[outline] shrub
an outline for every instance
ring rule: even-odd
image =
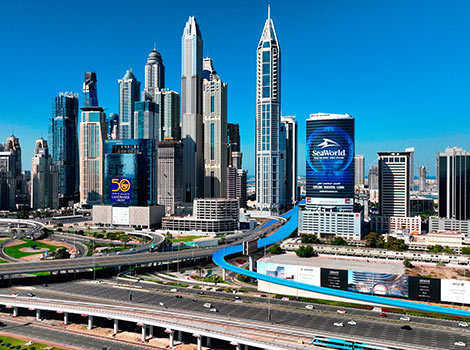
[[[308,246],[300,246],[295,252],[298,257],[311,257],[316,255],[316,253],[313,248],[314,247]]]
[[[281,254],[282,252],[282,250],[279,244],[274,244],[274,245],[270,247],[268,251],[270,252],[268,253],[275,254]]]

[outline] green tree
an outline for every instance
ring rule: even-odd
[[[295,252],[298,257],[311,257],[316,255],[316,253],[313,248],[314,247],[308,246],[300,246]]]
[[[407,249],[407,247],[405,243],[404,244],[404,240],[395,238],[396,237],[389,236],[384,246],[386,248],[384,249],[399,251],[403,251]]]
[[[314,234],[302,234],[300,235],[301,241],[301,243],[308,244],[320,244],[321,242],[319,238]]]
[[[365,236],[365,245],[366,247],[375,248],[383,248],[385,244],[385,243],[382,236],[376,232],[372,232]]]
[[[70,254],[67,250],[66,248],[62,247],[54,251],[52,255],[53,255],[54,259],[66,259],[70,258]]]
[[[345,246],[349,245],[348,244],[348,242],[341,237],[338,237],[338,236],[334,238],[331,242],[332,245]]]
[[[408,268],[412,268],[414,267],[411,262],[409,258],[405,258],[403,261],[403,265]]]
[[[461,254],[470,254],[470,247],[463,247],[461,252],[463,253]]]
[[[440,253],[451,254],[455,254],[455,251],[448,247],[444,247],[440,245],[433,245],[435,246],[428,247],[428,251],[434,253]]]
[[[282,252],[282,250],[279,244],[275,244],[271,246],[268,251],[270,252],[268,253],[275,254],[281,254]]]

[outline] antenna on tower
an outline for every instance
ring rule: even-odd
[[[268,19],[270,19],[270,4],[268,4]]]
[[[156,42],[154,42],[154,50],[156,50]]]

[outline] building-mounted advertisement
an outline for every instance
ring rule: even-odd
[[[470,304],[470,281],[457,280],[447,279],[441,279],[441,301],[462,304]]]
[[[348,290],[348,270],[343,270],[331,269],[321,268],[321,286],[334,289]]]
[[[380,273],[357,271],[348,270],[348,290],[351,291],[371,294],[387,296],[403,297],[408,298],[408,277],[405,275],[398,275],[386,273]]]
[[[283,264],[271,263],[267,263],[260,261],[257,265],[257,272],[273,277],[296,281],[300,283],[307,283],[305,284],[320,286],[320,267],[314,267],[302,266]]]
[[[307,125],[306,186],[307,204],[328,205],[353,205],[354,191],[354,119],[348,115],[314,114],[307,121]]]
[[[122,225],[129,226],[129,208],[127,207],[113,207],[112,210],[112,224],[115,225]]]
[[[111,203],[130,203],[132,198],[131,183],[130,179],[124,178],[111,178],[110,187],[110,191],[111,191],[110,195]]]
[[[408,277],[409,283],[409,298],[413,300],[436,302],[441,302],[441,279],[410,276]]]

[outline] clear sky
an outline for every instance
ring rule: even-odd
[[[470,67],[470,38],[470,1],[445,1],[419,0],[378,1],[374,0],[282,1],[275,0],[271,2],[271,11],[281,48],[282,115],[296,115],[299,123],[299,174],[305,174],[305,120],[311,112],[348,113],[356,118],[356,154],[365,154],[367,167],[376,160],[376,151],[398,151],[411,146],[416,148],[415,159],[435,173],[435,155],[449,146],[460,146],[470,151]],[[131,66],[139,81],[143,81],[146,59],[155,42],[166,67],[166,86],[180,92],[181,35],[188,16],[195,15],[200,26],[204,43],[204,53],[213,58],[215,68],[223,80],[228,83],[228,120],[240,124],[245,168],[254,173],[255,96],[256,80],[256,49],[267,14],[267,1],[240,0],[235,2],[215,1],[81,1],[0,1],[0,23],[2,82],[0,86],[0,137],[2,141],[13,132],[20,140],[23,152],[23,169],[30,169],[35,140],[42,136],[47,138],[52,98],[62,91],[80,92],[80,106],[83,102],[81,90],[85,70],[97,71],[99,103],[109,113],[118,111],[118,79],[122,78],[127,68]]]

